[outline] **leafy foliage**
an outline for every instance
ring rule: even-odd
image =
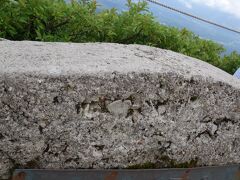
[[[186,29],[179,29],[162,25],[154,19],[154,17],[148,10],[147,3],[143,1],[134,4],[131,0],[127,0],[126,6],[128,7],[128,10],[119,12],[115,9],[109,9],[98,12],[97,8],[98,6],[97,2],[93,0],[72,0],[69,2],[62,0],[0,0],[0,37],[6,38],[12,40],[56,41],[71,42],[112,42],[128,44],[143,44],[172,50],[190,56],[200,59],[216,66],[232,74],[240,65],[240,55],[233,51],[230,55],[221,56],[225,49],[220,45],[212,41],[202,39]]]

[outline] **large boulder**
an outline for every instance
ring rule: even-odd
[[[171,167],[184,165],[198,166],[240,163],[240,81],[219,69],[199,60],[166,50],[146,46],[99,43],[76,44],[72,43],[57,43],[0,41],[0,178],[7,177],[13,168],[112,168],[143,167],[145,163],[158,165],[156,167]]]

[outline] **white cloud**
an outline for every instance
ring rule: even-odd
[[[185,4],[187,8],[188,7],[193,6],[195,4],[201,4],[209,7],[214,8],[219,10],[233,15],[239,18],[240,18],[240,0],[178,0],[181,2]]]
[[[188,8],[191,9],[192,7],[192,6],[191,2],[189,2],[185,0],[178,0],[181,2]]]

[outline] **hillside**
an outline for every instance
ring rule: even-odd
[[[150,3],[149,6],[150,10],[158,21],[162,24],[175,27],[182,28],[186,28],[192,31],[201,37],[205,39],[209,39],[217,42],[223,45],[227,50],[227,54],[235,50],[240,52],[240,35],[229,31],[224,30],[214,26],[201,22],[169,10]],[[240,29],[240,23],[235,23],[240,21],[240,19],[226,13],[220,12],[222,11],[217,11],[208,7],[204,6],[193,6],[192,8],[188,8],[182,3],[176,0],[161,0],[161,2],[171,6],[193,14],[210,20],[226,26],[231,27],[236,29]],[[122,0],[96,0],[101,6],[102,9],[107,8],[117,8],[118,10],[122,10],[126,9],[125,2]]]

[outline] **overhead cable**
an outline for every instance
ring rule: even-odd
[[[171,10],[179,13],[190,17],[206,23],[219,27],[223,29],[224,29],[240,34],[240,31],[224,26],[208,20],[202,18],[188,13],[177,9],[169,6],[165,4],[159,2],[155,0],[145,0],[147,1],[155,4],[160,6]]]

